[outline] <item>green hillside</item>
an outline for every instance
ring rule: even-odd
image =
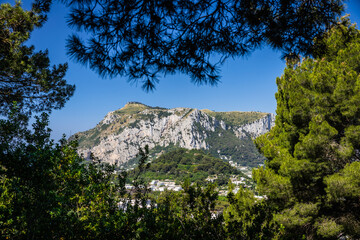
[[[146,180],[158,179],[160,180],[169,179],[181,182],[188,178],[192,182],[197,182],[202,184],[206,183],[206,178],[210,176],[217,178],[216,182],[220,185],[227,184],[231,175],[238,175],[243,177],[247,177],[227,162],[224,161],[200,150],[190,150],[182,148],[179,148],[170,152],[163,154],[151,162],[150,166],[147,170],[144,176]],[[129,172],[129,177],[132,178],[137,171],[136,169]]]

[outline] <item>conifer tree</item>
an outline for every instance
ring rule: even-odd
[[[326,33],[326,37],[322,40],[317,42],[318,46],[326,46],[327,51],[322,57],[305,59],[300,63],[289,62],[282,76],[277,79],[278,90],[276,94],[277,104],[276,126],[267,134],[255,140],[258,146],[268,159],[266,167],[255,171],[255,177],[257,181],[259,190],[267,198],[266,202],[274,210],[274,221],[285,229],[284,239],[298,239],[302,237],[308,239],[338,239],[342,237],[349,239],[360,239],[360,233],[360,93],[360,32],[346,19],[342,19],[341,23]]]
[[[34,46],[25,45],[35,27],[40,27],[46,18],[44,14],[44,5],[39,4],[30,11],[23,10],[19,1],[13,6],[6,4],[1,4],[0,11],[0,115],[4,115],[11,106],[12,108],[13,102],[17,102],[17,106],[27,113],[31,112],[48,111],[52,109],[58,109],[64,106],[65,102],[73,95],[75,89],[75,85],[69,85],[64,78],[67,68],[67,63],[51,66],[47,51],[34,52]]]
[[[284,56],[295,57],[300,53],[310,55],[314,51],[312,41],[315,37],[320,37],[325,30],[329,28],[342,11],[342,0],[290,0],[284,1],[262,0],[171,0],[149,1],[137,0],[133,1],[125,0],[64,0],[72,9],[69,19],[69,23],[74,29],[88,33],[88,39],[84,40],[75,34],[68,40],[68,49],[70,56],[81,63],[87,65],[101,76],[113,77],[122,76],[128,77],[129,81],[140,81],[146,90],[153,89],[163,75],[179,72],[186,74],[197,84],[216,84],[219,80],[219,68],[226,59],[247,55],[262,46],[266,45],[283,52]]]

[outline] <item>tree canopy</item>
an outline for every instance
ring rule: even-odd
[[[145,90],[153,89],[162,74],[172,74],[178,72],[189,75],[192,81],[198,84],[216,84],[219,80],[219,67],[227,58],[247,55],[261,46],[268,45],[274,49],[283,51],[284,57],[295,57],[299,54],[310,55],[314,52],[313,43],[313,38],[321,38],[323,32],[331,26],[342,11],[342,0],[290,0],[286,1],[268,0],[200,0],[148,1],[136,0],[132,1],[106,0],[64,0],[72,9],[68,24],[77,30],[87,32],[89,37],[86,41],[75,35],[71,36],[68,42],[68,54],[79,62],[88,66],[102,76],[123,76],[128,77],[129,81],[141,81]]]
[[[187,179],[194,183],[206,184],[206,178],[215,175],[218,177],[215,182],[219,185],[224,185],[228,183],[229,179],[232,175],[236,175],[246,177],[246,176],[228,163],[219,158],[216,158],[205,152],[200,150],[189,150],[182,148],[178,148],[170,152],[164,153],[152,161],[144,176],[149,181],[155,179],[171,179],[176,181],[183,182]],[[128,173],[130,178],[139,171],[136,169]]]
[[[282,77],[278,78],[277,109],[276,125],[268,134],[256,140],[258,146],[268,159],[265,167],[254,171],[260,193],[264,196],[264,200],[256,199],[251,191],[240,189],[235,196],[231,191],[228,195],[229,204],[223,215],[214,210],[218,196],[215,185],[210,184],[204,188],[185,180],[182,192],[165,192],[156,199],[152,199],[141,175],[149,169],[147,162],[148,149],[141,150],[138,174],[134,179],[135,191],[125,191],[126,173],[114,173],[115,167],[93,159],[86,161],[78,155],[76,142],[68,142],[64,139],[56,145],[49,139],[48,118],[45,113],[36,118],[32,131],[28,129],[29,115],[22,112],[40,111],[61,107],[74,90],[62,78],[65,68],[49,70],[47,54],[34,53],[21,43],[28,38],[32,28],[45,20],[45,16],[38,15],[40,6],[46,12],[48,0],[39,0],[39,8],[33,12],[23,11],[20,6],[0,5],[0,20],[2,24],[0,56],[1,103],[0,114],[7,116],[0,119],[0,232],[2,238],[11,239],[301,239],[360,239],[360,130],[360,32],[345,19],[316,40],[314,46],[327,48],[315,58],[306,58],[301,62],[289,61]],[[5,85],[15,77],[24,80],[33,80],[35,85]],[[48,93],[46,85],[57,94],[46,96],[40,102],[30,100],[37,94]],[[21,92],[20,97],[12,96],[5,98],[12,90]],[[92,0],[80,1],[73,0],[74,3],[90,4]],[[185,164],[188,159],[172,156]],[[50,76],[60,76],[52,82]],[[287,1],[279,1],[280,6]],[[234,187],[229,183],[229,191]],[[172,3],[157,1],[164,4]]]
[[[341,236],[352,239],[358,239],[360,235],[360,183],[360,69],[360,32],[344,18],[341,24],[328,31],[321,45],[327,45],[328,51],[322,58],[305,58],[301,63],[288,65],[281,77],[277,79],[278,91],[276,95],[277,103],[277,113],[275,126],[268,134],[257,139],[257,144],[268,159],[266,167],[256,171],[255,177],[258,183],[259,191],[267,197],[267,201],[274,210],[274,220],[286,230],[285,239],[292,239],[302,236],[307,239],[337,239]]]
[[[17,102],[17,106],[28,112],[50,111],[52,109],[57,109],[63,107],[65,103],[74,93],[75,86],[67,84],[64,78],[67,68],[67,64],[62,64],[51,66],[47,51],[34,52],[34,46],[28,46],[24,44],[29,38],[31,33],[35,27],[40,27],[46,18],[41,14],[39,9],[35,8],[29,11],[22,10],[19,2],[12,6],[9,4],[1,4],[0,11],[0,89],[0,114],[4,115],[13,104],[13,102]]]

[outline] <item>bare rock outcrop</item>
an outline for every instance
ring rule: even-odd
[[[85,132],[78,133],[79,139],[79,152],[87,158],[90,153],[106,162],[112,163],[116,162],[123,163],[137,156],[139,148],[148,145],[150,149],[159,146],[165,147],[170,144],[189,149],[207,149],[211,148],[208,142],[209,135],[217,131],[231,131],[239,138],[243,138],[249,135],[254,138],[269,131],[274,124],[274,114],[264,114],[259,118],[240,126],[233,125],[221,119],[220,120],[205,111],[187,108],[176,108],[172,109],[154,108],[138,103],[130,103],[120,110],[109,112],[105,117],[95,128]]]

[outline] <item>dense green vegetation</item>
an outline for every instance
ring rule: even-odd
[[[44,113],[35,117],[34,125],[28,127],[31,114],[43,108],[43,102],[24,103],[20,101],[2,105],[0,124],[0,237],[4,239],[127,239],[285,239],[317,239],[321,240],[336,239],[360,239],[360,36],[360,32],[345,19],[325,34],[323,40],[316,39],[314,43],[322,50],[313,58],[307,58],[300,62],[289,61],[282,77],[277,79],[278,89],[276,96],[278,103],[276,125],[268,134],[257,139],[256,143],[268,159],[265,167],[254,171],[257,182],[257,191],[266,196],[262,199],[256,198],[251,190],[240,188],[236,194],[232,193],[234,186],[229,183],[229,193],[226,198],[229,204],[222,204],[227,208],[222,212],[217,212],[216,205],[219,199],[215,183],[204,186],[184,180],[182,192],[165,191],[153,199],[146,186],[146,175],[152,167],[148,164],[149,148],[140,149],[138,167],[132,178],[133,190],[126,190],[125,182],[128,177],[126,172],[115,173],[115,167],[92,158],[87,162],[77,154],[78,143],[62,140],[56,145],[50,138],[48,114]],[[201,168],[216,172],[218,168],[231,172],[225,163],[206,154],[182,149],[177,149],[153,164],[160,172],[167,168],[168,159],[173,159],[177,169],[184,172]],[[38,7],[27,12],[21,9],[20,4],[15,6],[1,5],[0,18],[16,24],[28,35],[41,18]],[[9,30],[7,24],[2,24],[0,34],[10,32],[15,40],[23,35],[15,33],[18,29]],[[61,95],[60,103],[66,101],[68,96]],[[10,39],[5,37],[1,44],[7,44]],[[47,106],[51,108],[61,107],[61,104]],[[62,93],[61,89],[55,88],[55,92]],[[207,165],[208,161],[215,165]]]
[[[289,63],[282,76],[277,79],[278,91],[276,95],[277,103],[277,114],[275,127],[268,134],[257,139],[257,144],[268,159],[266,167],[255,172],[258,188],[261,193],[267,196],[267,202],[273,209],[274,221],[284,227],[284,239],[294,239],[302,236],[306,239],[338,239],[342,237],[349,239],[360,239],[360,233],[360,106],[360,32],[344,18],[343,22],[326,34],[326,39],[318,44],[326,46],[327,52],[322,57],[305,59],[300,63]]]
[[[144,178],[148,180],[157,179],[161,180],[166,179],[170,179],[179,182],[183,182],[187,179],[191,182],[198,183],[203,185],[207,183],[206,178],[210,176],[217,176],[216,184],[221,185],[227,184],[231,175],[237,175],[245,177],[243,174],[236,169],[230,166],[230,164],[212,156],[200,150],[190,150],[179,148],[170,152],[163,154],[151,162],[150,166],[144,175]],[[134,169],[129,175],[130,178],[136,174],[138,170]]]

